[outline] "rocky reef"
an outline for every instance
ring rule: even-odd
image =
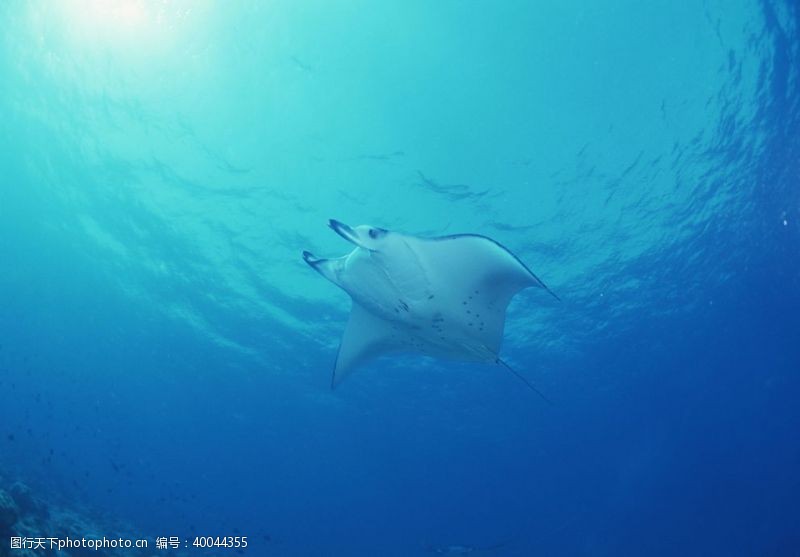
[[[149,545],[148,549],[138,548],[111,547],[98,549],[94,547],[72,547],[60,550],[51,548],[49,540],[45,542],[44,548],[35,549],[23,546],[19,548],[12,547],[12,539],[28,538],[28,540],[54,538],[76,540],[120,539],[135,540],[143,536],[94,516],[90,516],[88,512],[69,508],[46,500],[38,496],[23,482],[10,480],[0,476],[0,557],[33,557],[44,554],[53,555],[57,557],[125,557],[129,556],[144,557],[151,557],[168,552],[155,550],[155,539],[148,539]],[[169,550],[168,554],[177,557],[184,557],[189,554],[182,550]]]
[[[12,496],[4,490],[0,489],[0,536],[8,538],[13,531],[13,528],[19,519],[20,515],[20,510]]]

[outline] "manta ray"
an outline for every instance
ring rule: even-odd
[[[514,295],[524,288],[538,287],[557,297],[521,260],[499,243],[487,237],[475,234],[459,234],[430,238],[423,238],[368,225],[350,226],[331,218],[329,225],[335,232],[355,246],[349,254],[339,258],[321,259],[304,250],[302,258],[315,270],[349,294],[352,300],[352,309],[337,355],[331,382],[332,389],[357,367],[374,358],[392,352],[417,352],[431,357],[462,361],[489,363],[505,367],[541,395],[535,387],[499,358],[507,306]]]

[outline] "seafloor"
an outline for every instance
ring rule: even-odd
[[[112,557],[130,555],[135,551],[137,556],[148,557],[166,553],[155,549],[155,537],[144,536],[130,525],[122,524],[89,509],[73,508],[52,500],[30,488],[24,483],[7,475],[0,474],[0,557],[32,557],[44,554],[60,557]],[[37,538],[82,539],[104,539],[148,539],[150,549],[103,548],[99,549],[78,547],[67,550],[50,549],[47,541],[44,549],[12,548],[11,541],[13,537],[33,539]],[[189,554],[183,549],[169,549],[169,555],[181,557]]]

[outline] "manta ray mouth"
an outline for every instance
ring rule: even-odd
[[[333,229],[335,232],[348,241],[356,245],[360,245],[358,239],[357,235],[353,229],[349,226],[341,222],[334,219],[329,219],[329,227]]]

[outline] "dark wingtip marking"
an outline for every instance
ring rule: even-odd
[[[337,369],[339,358],[339,354],[341,350],[341,345],[337,351],[336,359],[331,373],[331,378],[330,387],[331,391],[335,391],[338,386],[337,381]]]
[[[542,287],[558,301],[561,302],[562,300],[548,287],[540,280],[539,281]]]
[[[342,346],[341,347],[341,340],[339,346],[337,349],[336,357],[335,359],[333,368],[331,374],[331,381],[330,385],[331,391],[335,390],[336,384],[336,371]]]
[[[466,237],[480,238],[488,241],[494,244],[513,257],[538,283],[557,300],[560,302],[561,300],[553,291],[549,289],[541,279],[534,273],[531,270],[523,261],[504,245],[497,241],[484,235],[466,233],[464,234],[454,234],[431,238],[429,238],[430,240],[437,241],[449,240]]]
[[[561,300],[542,280],[528,268],[523,264],[523,265],[533,278],[537,281],[539,285],[549,293],[557,300],[561,303]]]

